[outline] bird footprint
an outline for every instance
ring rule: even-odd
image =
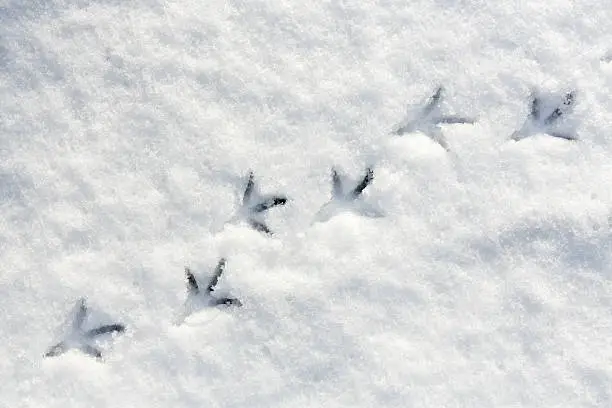
[[[45,353],[44,357],[53,357],[61,355],[71,349],[77,349],[88,355],[98,358],[102,358],[102,354],[99,349],[92,345],[97,338],[106,334],[121,333],[125,332],[125,326],[121,324],[110,324],[97,327],[86,331],[83,327],[88,315],[88,310],[85,298],[80,298],[77,303],[73,312],[73,318],[71,324],[70,329],[62,341],[54,345]]]
[[[561,120],[569,114],[573,110],[576,99],[576,91],[570,91],[565,93],[559,103],[555,103],[551,101],[545,101],[539,92],[533,89],[531,99],[530,112],[525,122],[521,128],[512,134],[511,139],[517,141],[541,133],[558,138],[572,141],[578,139],[575,135],[568,133],[559,131],[557,126]]]
[[[264,217],[265,213],[270,209],[277,206],[285,205],[288,201],[287,197],[280,195],[261,195],[258,190],[254,180],[254,174],[250,171],[248,178],[247,184],[242,198],[242,202],[239,210],[231,221],[246,221],[249,226],[258,231],[268,234],[272,234],[272,232],[265,222]]]
[[[213,295],[219,280],[226,269],[227,262],[225,258],[221,258],[218,263],[211,277],[206,282],[205,286],[200,284],[190,268],[185,267],[185,274],[187,285],[187,299],[185,305],[185,311],[187,316],[202,308],[209,307],[213,307],[222,305],[233,306],[242,306],[242,302],[236,298],[220,296],[218,297]]]
[[[337,169],[332,168],[332,195],[330,201],[321,208],[317,214],[315,221],[327,221],[337,213],[345,210],[353,211],[365,216],[376,217],[384,216],[381,212],[369,204],[362,200],[363,191],[374,181],[374,173],[371,168],[367,168],[364,176],[355,186],[350,186],[343,176],[341,176]]]
[[[444,96],[444,88],[440,85],[435,91],[432,96],[427,99],[423,107],[414,109],[410,109],[405,119],[399,124],[395,128],[391,133],[399,136],[410,133],[420,132],[426,135],[439,144],[448,151],[449,147],[440,127],[440,125],[447,124],[472,124],[476,122],[472,118],[455,115],[447,115],[442,113],[441,106]]]

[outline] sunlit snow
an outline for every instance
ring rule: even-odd
[[[612,407],[612,6],[605,0],[450,1],[434,0],[325,1],[0,0],[0,365],[0,407],[476,407]],[[186,267],[201,286],[212,282],[221,258],[228,266],[215,287],[215,299],[239,299],[240,304],[193,304],[194,286],[188,286]],[[286,199],[257,218],[244,194],[251,171],[263,197]],[[69,321],[81,298],[93,314],[75,327]],[[85,342],[87,330],[106,326],[110,331],[94,343]],[[445,92],[437,105],[422,115],[438,88]],[[57,355],[44,355],[66,338],[70,346]],[[353,193],[371,169],[373,177],[359,195]]]

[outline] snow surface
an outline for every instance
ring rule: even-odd
[[[0,407],[608,407],[612,405],[612,212],[612,138],[612,9],[607,0],[506,0],[324,1],[0,0],[0,328]],[[541,134],[516,142],[508,139],[526,121],[532,89],[558,96],[569,89],[577,90],[577,106],[562,124],[581,140],[571,143]],[[77,299],[86,296],[91,312],[87,325],[124,323],[128,331],[104,341],[102,361],[73,350],[52,359],[42,356],[61,336]],[[418,106],[441,84],[446,88],[444,111],[477,118],[476,124],[441,125],[450,153],[424,134],[392,135],[393,128],[405,118],[407,105]],[[325,222],[316,216],[331,197],[331,166],[356,181],[370,165],[376,176],[361,200],[385,213],[376,219],[342,207]],[[199,276],[210,276],[220,257],[227,257],[227,268],[219,283],[219,293],[240,298],[244,307],[203,308],[182,321],[187,295],[183,267],[188,266]],[[287,194],[289,202],[266,213],[272,237],[228,221],[236,215],[250,169],[264,194]]]

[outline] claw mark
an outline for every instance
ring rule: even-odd
[[[220,278],[224,271],[226,266],[226,260],[225,258],[221,258],[218,263],[213,275],[210,280],[207,286],[207,292],[209,293],[213,292],[215,288],[218,283],[219,278]]]
[[[236,306],[240,307],[242,304],[238,299],[234,298],[217,298],[219,299],[215,299],[215,305],[219,305]]]
[[[439,86],[435,91],[433,95],[430,97],[423,110],[423,114],[426,116],[430,115],[439,105],[442,101],[443,97],[443,92],[444,90],[442,86]]]
[[[97,358],[101,358],[102,354],[100,350],[92,346],[85,344],[83,344],[80,348],[81,351],[93,357]]]
[[[343,195],[343,186],[338,173],[335,169],[332,169],[332,193],[333,197],[339,197]]]
[[[70,349],[77,349],[88,355],[98,358],[102,356],[102,352],[87,342],[92,340],[102,335],[116,333],[123,333],[125,330],[125,326],[121,324],[112,324],[100,326],[96,328],[85,331],[83,328],[88,312],[85,299],[81,297],[76,303],[74,315],[69,333],[64,340],[52,346],[44,355],[46,357],[54,357],[63,354]]]
[[[199,288],[196,280],[193,274],[188,267],[185,267],[185,271],[189,293],[196,294],[200,293],[199,292]]]
[[[252,211],[255,213],[258,213],[266,211],[271,208],[277,206],[286,204],[287,200],[285,197],[272,197],[252,207]]]
[[[206,291],[203,293],[199,291],[199,285],[196,278],[189,268],[185,268],[188,288],[188,300],[192,299],[197,297],[200,302],[204,302],[205,305],[210,306],[226,305],[243,306],[240,300],[236,298],[226,297],[220,297],[220,298],[213,296],[213,292],[214,292],[219,280],[224,272],[226,268],[227,263],[225,258],[221,258],[218,263],[213,273],[206,286]]]
[[[243,203],[245,203],[249,201],[253,192],[255,184],[254,183],[254,176],[253,172],[250,172],[248,177],[248,181],[244,192],[243,199]]]
[[[440,129],[440,125],[445,124],[474,124],[475,120],[471,118],[454,115],[442,115],[440,106],[444,97],[444,88],[440,85],[431,97],[430,96],[422,108],[409,113],[402,123],[399,124],[392,133],[399,136],[406,134],[406,133],[421,132],[425,134],[442,146],[445,150],[449,150],[447,142]]]
[[[514,132],[510,139],[518,141],[538,133],[544,133],[550,136],[571,141],[577,140],[576,136],[564,133],[554,130],[555,125],[565,116],[571,112],[575,104],[576,98],[576,91],[568,91],[563,97],[561,103],[553,108],[548,115],[544,116],[543,113],[545,107],[542,98],[537,90],[533,90],[531,97],[530,111],[526,120],[521,129]]]
[[[66,352],[67,351],[67,347],[65,343],[61,342],[53,346],[46,352],[44,356],[47,357],[53,357],[58,356]]]
[[[244,219],[251,228],[266,234],[273,234],[263,219],[264,213],[270,209],[279,206],[285,205],[288,201],[287,197],[280,195],[263,196],[258,193],[253,172],[249,172],[247,184],[243,196],[241,208],[235,218]]]
[[[550,136],[558,138],[563,139],[570,141],[576,141],[578,137],[571,135],[558,132],[551,132],[547,134],[551,135]]]
[[[267,226],[267,225],[262,222],[251,219],[247,221],[249,222],[248,223],[254,230],[270,235],[272,234],[272,232]]]
[[[534,95],[532,100],[530,113],[529,117],[533,120],[536,121],[540,120],[541,108],[541,99],[536,95]]]
[[[443,116],[445,117],[441,117],[438,123],[443,124],[473,124],[475,123],[474,119],[457,116]]]
[[[84,297],[82,298],[77,301],[77,310],[74,317],[72,327],[75,328],[81,327],[85,320],[87,313],[87,308]]]
[[[109,324],[111,325],[106,325],[90,330],[84,334],[89,338],[93,338],[100,335],[112,333],[122,333],[125,331],[125,327],[120,324]]]
[[[354,189],[351,194],[354,198],[356,198],[361,195],[364,189],[372,182],[374,178],[374,174],[372,169],[371,168],[367,168],[366,170],[366,174],[363,179]]]

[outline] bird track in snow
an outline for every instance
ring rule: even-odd
[[[74,313],[69,332],[65,335],[63,340],[53,346],[45,353],[44,357],[55,357],[65,353],[71,349],[77,349],[88,355],[98,358],[102,358],[102,352],[97,348],[91,344],[98,337],[106,334],[121,333],[125,332],[125,326],[121,324],[112,324],[104,325],[88,330],[84,330],[83,326],[87,318],[88,312],[85,298],[80,298],[76,303]]]
[[[444,90],[443,86],[439,86],[432,95],[427,99],[422,107],[409,109],[406,118],[399,124],[395,128],[392,132],[392,134],[400,136],[411,133],[420,132],[429,137],[449,152],[449,146],[439,125],[450,124],[474,124],[476,119],[455,115],[442,114],[441,104],[444,98]]]

